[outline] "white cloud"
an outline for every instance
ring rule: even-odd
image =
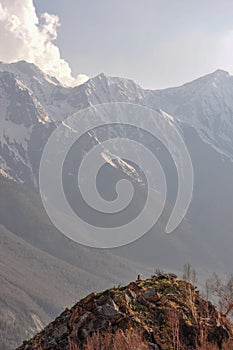
[[[57,37],[57,29],[60,24],[59,19],[56,15],[45,13],[39,18],[36,13],[35,8],[33,4],[33,0],[0,0],[0,60],[8,63],[23,60],[36,64],[39,67],[45,72],[58,78],[63,83],[67,85],[78,85],[89,79],[86,75],[81,74],[76,78],[72,77],[71,69],[69,65],[61,56],[59,48],[55,45],[54,41]]]

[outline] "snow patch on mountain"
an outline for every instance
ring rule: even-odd
[[[12,122],[7,120],[3,120],[2,122],[1,120],[0,139],[0,143],[3,148],[5,146],[3,145],[8,145],[17,143],[17,144],[22,146],[25,152],[28,150],[28,141],[30,140],[30,136],[32,127],[28,128],[27,128],[23,125],[18,125]]]

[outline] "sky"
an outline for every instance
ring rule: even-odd
[[[34,63],[49,74],[55,75],[64,83],[68,85],[76,85],[102,72],[111,76],[118,76],[132,79],[145,88],[163,88],[171,86],[176,86],[209,73],[217,69],[223,69],[233,74],[233,0],[227,0],[121,0],[0,0],[0,61],[11,62],[23,59]]]

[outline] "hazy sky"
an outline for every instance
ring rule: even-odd
[[[52,38],[49,31],[50,40],[53,44],[52,51],[49,47],[49,55],[44,56],[44,61],[34,54],[33,60],[41,66],[45,65],[52,52],[57,50],[56,54],[65,60],[71,67],[73,76],[83,73],[89,76],[94,76],[101,72],[110,75],[130,78],[147,88],[157,88],[180,84],[215,70],[221,68],[233,73],[233,0],[225,0],[132,0],[34,0],[34,4],[38,18],[44,13],[53,14],[59,17],[60,27],[57,27],[58,21],[57,17],[49,15],[43,19],[46,23],[47,29],[56,32]],[[21,7],[30,5],[33,0],[0,0],[0,5],[6,6],[10,3],[20,3]],[[20,57],[18,53],[16,58],[23,57],[24,52]],[[44,44],[47,48],[46,39],[44,39]],[[1,56],[1,46],[0,49],[0,59],[4,60]],[[2,16],[0,7],[0,21]],[[12,60],[12,56],[7,60]]]

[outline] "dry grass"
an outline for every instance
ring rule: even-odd
[[[115,334],[108,332],[102,334],[98,332],[88,339],[85,345],[81,347],[75,344],[69,344],[69,350],[132,350],[151,350],[152,348],[150,344],[145,340],[144,340],[142,335],[139,331],[133,330],[123,332],[122,330],[118,330]],[[179,350],[188,350],[187,346],[183,344],[177,337],[177,326],[175,326],[175,337],[172,349],[170,346],[166,349]],[[221,348],[219,346],[210,343],[205,340],[200,346],[196,346],[193,350],[219,350]],[[229,350],[233,349],[233,344],[231,339],[222,343],[221,350]]]
[[[81,348],[76,345],[70,344],[70,350],[120,350],[130,350],[134,349],[141,350],[149,350],[151,349],[149,345],[144,339],[143,341],[143,336],[139,333],[135,331],[129,331],[123,332],[122,330],[118,330],[115,334],[109,332],[102,334],[98,332],[88,339],[85,345]]]

